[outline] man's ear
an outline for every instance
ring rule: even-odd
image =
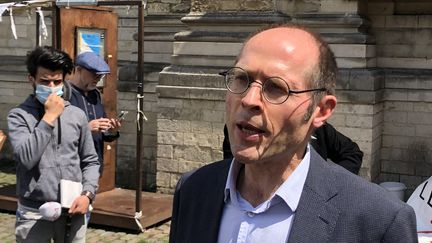
[[[333,95],[325,95],[321,100],[315,110],[315,115],[313,119],[312,123],[315,129],[323,125],[332,114],[334,110],[337,103],[337,98]]]
[[[35,83],[35,79],[32,75],[28,74],[28,77],[27,75],[29,82],[34,83]]]
[[[36,82],[35,77],[31,76],[33,75],[28,74],[28,80],[31,84],[34,89],[36,88]]]
[[[33,75],[28,74],[27,79],[28,77],[28,80],[33,88],[33,92],[36,88],[36,84],[35,77],[31,76]]]

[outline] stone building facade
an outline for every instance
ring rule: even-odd
[[[216,74],[232,65],[244,39],[251,32],[265,24],[287,21],[305,24],[322,34],[335,52],[340,70],[337,87],[338,103],[335,114],[330,121],[335,127],[358,143],[365,155],[360,175],[375,182],[388,181],[402,181],[411,190],[432,174],[432,118],[432,61],[432,2],[421,0],[260,0],[148,0],[144,31],[145,87],[145,104],[144,111],[149,121],[145,123],[143,157],[146,189],[167,193],[171,193],[181,173],[222,158],[221,146],[223,137],[225,91],[222,78]],[[9,29],[8,17],[3,16],[0,29],[0,129],[6,130],[6,111],[19,102],[30,92],[22,65],[23,55],[34,46],[35,24],[25,16],[15,16],[19,38],[13,41]],[[134,111],[136,104],[136,45],[137,12],[135,8],[116,7],[119,17],[119,82],[118,109]],[[129,116],[123,128],[118,148],[117,181],[118,186],[133,187],[134,179],[130,176],[134,170],[135,132],[134,116]],[[11,156],[7,148],[0,157]]]

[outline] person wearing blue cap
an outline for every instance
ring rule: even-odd
[[[96,151],[101,165],[100,170],[101,176],[103,171],[103,162],[104,142],[111,142],[118,138],[119,134],[118,130],[121,125],[120,121],[117,119],[107,117],[103,104],[101,94],[97,88],[97,84],[105,75],[110,73],[110,69],[107,63],[100,56],[93,52],[83,52],[76,57],[75,62],[75,73],[69,81],[71,84],[71,94],[69,100],[71,104],[80,108],[86,113],[89,124],[91,130]]]

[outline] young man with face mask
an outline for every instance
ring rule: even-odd
[[[23,103],[9,112],[8,117],[8,124],[10,140],[14,151],[14,158],[17,163],[17,185],[18,203],[15,233],[17,242],[61,242],[65,239],[66,223],[70,225],[68,240],[75,242],[85,242],[85,236],[87,224],[84,216],[88,211],[89,205],[93,199],[98,186],[99,170],[100,165],[92,141],[91,133],[84,112],[62,99],[64,77],[73,70],[73,64],[71,58],[64,52],[46,46],[38,47],[28,54],[26,63],[29,74],[28,78],[34,89],[34,93],[30,95]],[[61,213],[59,204],[60,200],[60,179],[82,183],[82,193],[74,199],[68,212]]]
[[[87,117],[88,123],[92,133],[95,148],[101,164],[101,174],[102,176],[103,164],[104,142],[111,142],[119,137],[118,129],[120,128],[121,124],[118,119],[107,118],[103,104],[101,95],[97,88],[97,84],[105,75],[110,73],[110,69],[107,63],[99,56],[93,52],[85,52],[78,55],[75,60],[76,65],[74,75],[70,81],[72,88],[72,93],[70,99],[71,104],[78,107],[84,111]]]

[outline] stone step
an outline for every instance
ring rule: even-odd
[[[8,71],[2,70],[0,67],[0,81],[10,82],[23,81],[27,81],[27,72],[25,71]]]

